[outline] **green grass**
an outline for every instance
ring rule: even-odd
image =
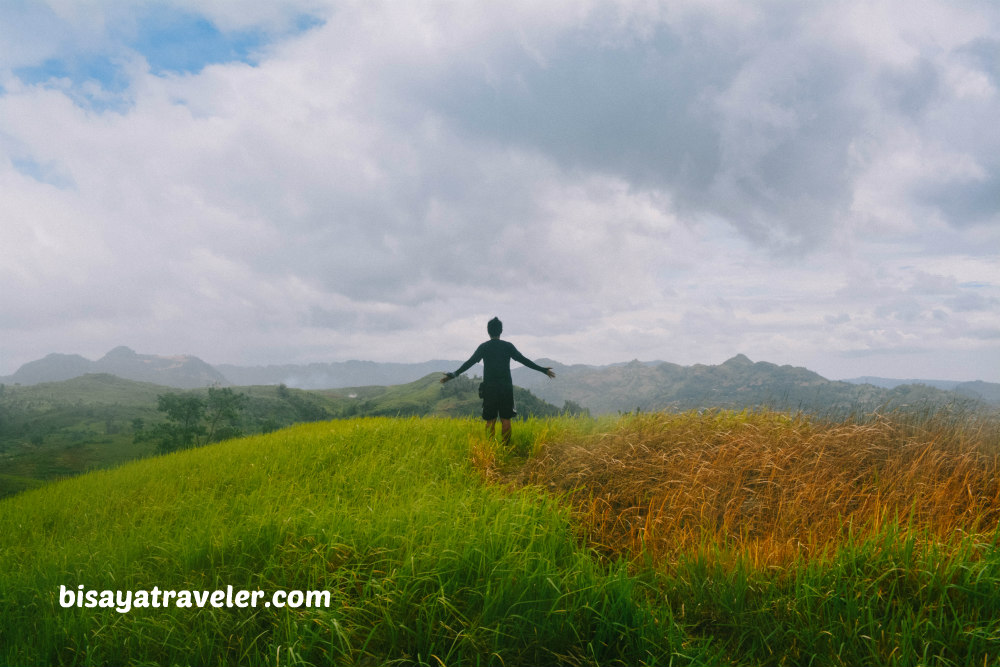
[[[311,424],[155,458],[46,485],[0,502],[0,664],[179,664],[659,664],[996,664],[1000,657],[1000,551],[993,536],[958,536],[944,544],[891,531],[845,543],[825,558],[797,561],[781,569],[751,567],[738,553],[708,558],[694,554],[675,563],[608,561],[587,549],[583,529],[572,522],[568,504],[542,490],[489,484],[470,464],[470,453],[487,449],[509,464],[567,432],[605,428],[607,424],[560,419],[516,424],[512,453],[498,452],[482,439],[479,420],[370,418]],[[64,608],[59,605],[59,585],[97,590],[188,589],[330,590],[333,605],[325,609],[138,608],[122,614],[112,609]]]
[[[683,560],[666,580],[666,599],[676,611],[675,620],[696,637],[712,638],[734,664],[784,665],[991,665],[1000,663],[1000,557],[995,538],[987,542],[960,537],[947,545],[921,541],[912,535],[889,529],[872,538],[847,542],[829,560],[801,561],[776,571],[750,568],[736,556],[736,566],[724,567],[719,564],[735,554],[716,554],[711,558]]]
[[[5,616],[0,631],[0,662],[7,664],[160,664],[386,662],[550,663],[564,659],[632,662],[664,657],[681,648],[660,631],[655,615],[622,566],[609,572],[595,564],[575,543],[565,510],[535,490],[510,491],[482,485],[467,463],[470,433],[479,434],[480,423],[465,420],[373,419],[299,426],[267,436],[227,442],[56,483],[0,503],[0,600]],[[323,589],[333,592],[333,608],[320,610],[137,609],[126,614],[104,609],[60,608],[58,586],[77,587],[96,590],[245,588],[262,590]],[[543,427],[536,423],[520,428],[521,440]]]

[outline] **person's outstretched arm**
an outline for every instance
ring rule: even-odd
[[[539,365],[527,358],[516,349],[516,347],[511,344],[511,358],[527,367],[545,374],[549,377],[554,378],[555,374],[551,367],[543,367]]]
[[[483,345],[480,345],[472,356],[465,362],[455,372],[449,373],[444,373],[440,381],[442,384],[457,377],[483,359]]]

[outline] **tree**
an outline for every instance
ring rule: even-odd
[[[207,434],[204,442],[215,442],[231,438],[238,437],[243,434],[239,426],[239,418],[248,401],[247,395],[235,393],[231,388],[214,388],[209,388],[206,409],[206,417],[208,421]]]
[[[208,390],[207,399],[193,394],[158,394],[158,410],[166,414],[167,422],[156,425],[147,436],[143,430],[141,422],[133,422],[133,428],[137,433],[136,442],[148,438],[156,441],[158,451],[167,452],[201,445],[243,435],[239,425],[241,414],[248,401],[248,397],[229,388],[212,388]]]
[[[190,447],[199,444],[198,438],[206,432],[201,422],[205,413],[205,403],[201,398],[195,395],[188,395],[171,393],[158,395],[158,410],[165,413],[168,421],[157,425],[153,430],[153,439],[157,441],[157,450],[163,452],[168,452]]]

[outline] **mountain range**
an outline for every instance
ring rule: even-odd
[[[865,377],[833,382],[806,368],[752,361],[741,353],[719,365],[682,366],[662,361],[621,363],[601,366],[563,364],[542,358],[537,363],[556,369],[555,381],[521,366],[512,370],[515,383],[542,399],[559,406],[569,402],[598,414],[640,410],[682,410],[709,407],[748,407],[764,405],[775,409],[827,413],[872,409],[889,404],[911,404],[923,401],[950,403],[964,399],[1000,406],[1000,384],[981,382],[953,382]],[[362,361],[262,366],[211,365],[191,355],[167,356],[139,354],[127,347],[117,347],[95,362],[78,355],[54,354],[25,364],[10,376],[0,377],[0,384],[28,385],[66,380],[90,373],[106,373],[127,379],[184,389],[212,386],[284,385],[301,389],[334,389],[350,387],[398,385],[413,382],[435,372],[454,370],[461,361],[437,360],[411,364]],[[474,366],[469,375],[478,373]]]
[[[969,401],[1000,405],[1000,385],[981,382],[958,383],[950,390],[943,390],[921,381],[897,384],[890,388],[867,383],[829,380],[806,368],[752,361],[743,354],[739,354],[721,364],[682,366],[666,362],[631,362],[600,367],[582,366],[563,366],[547,361],[538,361],[545,366],[554,365],[559,382],[550,380],[525,368],[512,370],[515,383],[548,402],[560,405],[565,401],[572,401],[598,414],[627,411],[686,410],[709,407],[740,408],[764,406],[783,411],[801,411],[829,415],[872,410],[888,405],[947,404]]]

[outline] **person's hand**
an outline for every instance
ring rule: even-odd
[[[556,374],[555,373],[551,367],[550,367],[546,369],[546,375],[550,378],[555,378]]]
[[[444,373],[442,378],[440,379],[440,383],[445,383],[449,381],[452,377],[449,373]]]

